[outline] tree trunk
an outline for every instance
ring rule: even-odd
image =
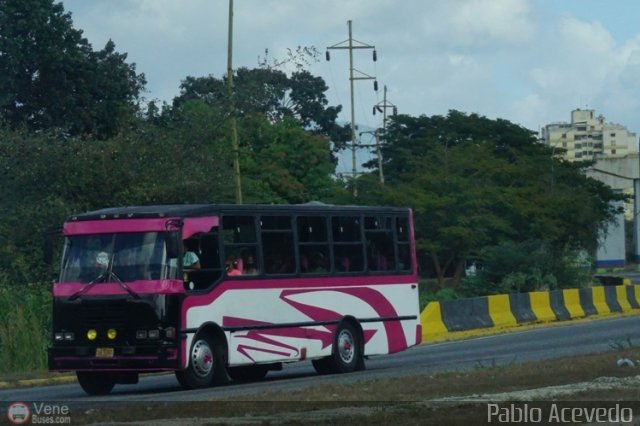
[[[430,253],[432,260],[433,265],[436,273],[437,282],[439,288],[444,288],[444,270],[440,264],[440,262],[436,252],[432,251]]]
[[[459,286],[462,279],[465,268],[464,269],[465,263],[466,263],[464,259],[458,261],[456,265],[452,284],[452,288],[457,289]]]

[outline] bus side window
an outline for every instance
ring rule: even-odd
[[[364,222],[367,253],[367,258],[368,270],[373,271],[390,271],[395,270],[395,253],[393,229],[393,222],[391,217],[385,216],[366,216]]]
[[[222,270],[220,264],[218,229],[216,229],[209,233],[200,235],[199,237],[185,241],[186,247],[198,255],[201,269],[185,270],[189,283],[193,283],[193,290],[202,290],[208,288],[221,278]]]
[[[331,270],[328,240],[327,219],[323,216],[301,216],[297,218],[298,243],[300,256],[300,267],[299,269],[301,273],[326,273]]]
[[[398,269],[402,271],[410,271],[412,268],[412,262],[409,237],[409,222],[407,217],[396,217],[396,234],[398,257]]]
[[[285,274],[291,274],[295,272],[295,262],[292,220],[292,216],[261,216],[260,221],[262,244],[262,248],[264,255],[264,269],[266,274],[274,275]]]
[[[227,276],[233,277],[247,275],[255,275],[259,273],[260,258],[257,255],[257,242],[256,221],[254,216],[244,215],[236,216],[223,216],[223,238],[225,257],[225,261],[224,268]],[[251,261],[252,268],[248,268]]]
[[[333,243],[334,265],[334,270],[338,272],[360,272],[364,270],[363,243],[360,217],[356,216],[335,216],[331,218],[331,226]]]

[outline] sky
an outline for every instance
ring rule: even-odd
[[[353,67],[363,75],[375,76],[379,89],[376,93],[371,80],[354,81],[355,121],[363,129],[381,127],[382,114],[372,115],[373,106],[384,102],[383,87],[387,86],[387,102],[396,106],[399,113],[415,116],[445,115],[452,109],[511,121],[536,132],[548,123],[569,122],[572,109],[593,109],[607,121],[623,125],[640,135],[640,1],[633,0],[235,0],[233,26],[233,67],[256,68],[268,49],[268,59],[285,59],[287,49],[313,45],[322,55],[307,67],[312,74],[323,77],[329,88],[326,94],[330,104],[343,106],[341,121],[350,121],[349,58],[347,50],[332,50],[330,62],[324,59],[326,48],[348,40],[348,21],[352,20],[352,38],[361,43],[376,47],[377,61],[373,62],[371,49],[355,50]],[[169,102],[179,93],[180,82],[187,76],[200,77],[210,75],[220,78],[226,73],[229,0],[62,0],[65,10],[71,12],[75,29],[81,29],[96,51],[112,39],[118,52],[128,54],[128,63],[135,63],[137,72],[146,74],[147,84],[146,98]]]

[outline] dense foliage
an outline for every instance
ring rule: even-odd
[[[135,73],[135,64],[126,64],[126,55],[115,52],[115,44],[110,40],[101,51],[94,51],[80,30],[73,29],[70,14],[64,12],[62,4],[55,4],[50,0],[0,0],[0,119],[13,128],[25,127],[33,131],[55,128],[63,129],[70,134],[102,139],[116,135],[126,127],[137,110],[138,97],[145,84],[145,75]]]

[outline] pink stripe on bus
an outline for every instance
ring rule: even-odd
[[[63,229],[63,235],[67,236],[76,235],[98,234],[119,233],[148,232],[158,231],[157,232],[166,230],[165,226],[169,218],[146,218],[144,219],[115,219],[95,220],[68,222],[65,223]]]
[[[125,283],[127,287],[137,294],[181,294],[185,292],[184,283],[179,280],[140,280]],[[125,295],[129,294],[124,287],[117,283],[99,283],[94,285],[81,295],[86,296],[102,296]],[[76,283],[54,283],[53,292],[54,297],[67,297],[72,295],[85,288],[87,284],[74,282]]]

